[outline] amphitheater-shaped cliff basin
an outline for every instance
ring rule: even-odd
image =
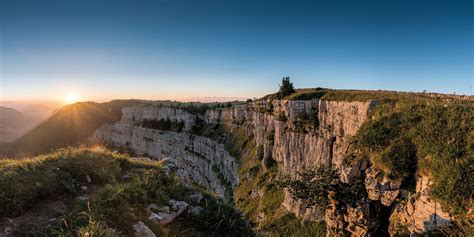
[[[404,231],[420,233],[432,230],[438,225],[450,222],[453,216],[443,211],[440,204],[430,197],[430,177],[413,174],[413,183],[417,183],[416,189],[409,192],[400,181],[380,174],[380,167],[375,167],[370,159],[350,160],[353,150],[353,138],[362,126],[369,121],[373,110],[377,104],[376,100],[362,101],[332,101],[313,99],[311,100],[260,100],[223,109],[221,108],[209,110],[204,113],[191,113],[178,109],[155,106],[139,106],[123,108],[120,122],[110,125],[104,125],[93,134],[95,138],[155,159],[170,159],[181,169],[186,171],[195,183],[204,187],[229,201],[234,200],[255,226],[262,234],[269,233],[270,222],[279,220],[281,213],[294,213],[299,219],[309,221],[325,221],[329,233],[339,236],[350,235],[363,236],[377,234],[400,233]],[[292,199],[288,192],[270,184],[280,174],[294,174],[298,171],[323,165],[331,166],[339,172],[341,181],[347,183],[362,181],[365,185],[365,196],[356,200],[356,205],[348,206],[339,204],[331,206],[326,210],[315,208],[305,208],[299,200]]]

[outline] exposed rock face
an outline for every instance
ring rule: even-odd
[[[273,101],[273,110],[277,113],[283,113],[288,121],[278,121],[275,115],[255,111],[259,108],[253,108],[249,106],[236,106],[230,110],[207,112],[206,122],[211,123],[218,121],[237,124],[247,121],[251,124],[248,128],[249,134],[255,136],[256,143],[263,146],[265,157],[271,157],[279,163],[279,168],[283,171],[293,172],[308,167],[324,164],[329,165],[331,164],[337,168],[342,168],[343,158],[349,144],[349,138],[354,135],[367,119],[367,113],[374,102],[340,102],[314,99],[303,101]],[[298,131],[294,121],[302,114],[309,116],[316,116],[320,127],[309,129],[303,133]],[[268,109],[268,104],[257,105],[261,108]],[[268,134],[273,134],[273,140],[268,138]]]
[[[390,223],[389,230],[391,234],[397,233],[403,230],[411,232],[420,233],[432,230],[438,225],[442,225],[448,223],[452,219],[450,215],[443,211],[440,204],[430,198],[429,189],[432,184],[429,178],[425,176],[417,178],[416,191],[415,195],[407,197],[406,203],[398,203],[390,217]]]
[[[282,206],[301,218],[309,220],[325,220],[329,231],[336,236],[371,236],[378,232],[381,227],[386,228],[389,221],[389,231],[393,234],[405,228],[410,232],[424,232],[433,229],[436,225],[448,222],[450,218],[448,214],[441,211],[440,205],[429,198],[429,180],[425,177],[418,179],[416,194],[409,196],[407,190],[401,189],[402,180],[393,180],[382,177],[379,171],[371,166],[368,160],[346,161],[352,138],[367,120],[367,114],[376,103],[372,101],[362,102],[342,102],[313,99],[301,101],[259,101],[226,109],[209,110],[203,115],[194,115],[180,110],[143,106],[124,108],[121,121],[113,125],[105,125],[95,132],[94,137],[130,149],[139,154],[147,155],[156,159],[168,159],[169,163],[166,167],[176,166],[182,171],[179,176],[187,183],[186,173],[195,182],[230,200],[234,189],[238,182],[236,160],[227,153],[222,145],[210,139],[190,134],[195,123],[224,124],[234,128],[244,128],[249,138],[253,138],[259,159],[271,159],[277,162],[278,172],[294,174],[302,169],[324,165],[330,165],[340,172],[341,182],[350,183],[356,179],[363,180],[367,195],[351,204],[339,202],[333,198],[325,213],[315,208],[305,209],[298,200],[293,200],[286,191]],[[139,126],[144,119],[167,119],[171,121],[184,123],[184,132],[182,133],[145,128]],[[262,190],[253,190],[249,195],[263,195]],[[191,212],[200,212],[191,207]]]
[[[112,125],[105,125],[98,129],[93,135],[95,138],[120,147],[125,147],[140,155],[146,155],[158,160],[167,159],[182,170],[186,171],[194,182],[207,188],[225,199],[230,200],[234,189],[238,182],[237,173],[237,165],[235,159],[229,155],[222,145],[208,138],[185,133],[180,133],[140,127],[139,125],[143,119],[170,119],[171,121],[184,122],[185,126],[185,130],[191,130],[197,117],[183,111],[173,109],[138,106],[134,107],[123,108],[121,121]],[[186,175],[180,172],[179,176],[186,180]]]
[[[369,199],[376,201],[381,201],[381,204],[385,206],[391,206],[398,196],[400,192],[400,189],[402,181],[400,180],[391,180],[383,177],[382,172],[371,167],[366,170],[365,186],[368,194]]]
[[[294,173],[305,168],[323,165],[331,165],[341,171],[341,179],[348,181],[353,173],[352,168],[343,168],[343,159],[349,145],[349,140],[358,130],[367,119],[367,114],[374,102],[341,102],[312,99],[314,100],[278,101],[273,101],[272,105],[261,102],[252,105],[242,106],[236,106],[232,109],[220,111],[209,111],[206,116],[206,122],[211,123],[221,122],[238,126],[245,121],[247,125],[248,136],[254,136],[257,149],[262,149],[264,159],[273,159],[277,162],[280,172]],[[287,194],[283,206],[297,215],[305,219],[318,220],[323,218],[323,214],[315,209],[307,209],[301,206],[299,201],[292,200]],[[319,124],[317,127],[298,127],[296,121],[303,115],[310,117],[316,117]],[[272,114],[283,114],[287,121],[279,121],[277,116]],[[259,111],[265,111],[273,107],[273,113],[264,113]]]

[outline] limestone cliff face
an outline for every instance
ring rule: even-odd
[[[443,211],[441,205],[430,197],[429,193],[432,183],[429,177],[423,176],[417,177],[416,190],[416,194],[405,197],[405,201],[396,205],[390,217],[390,221],[389,232],[392,234],[399,233],[401,230],[406,229],[410,232],[423,232],[431,230],[438,225],[443,225],[453,220],[449,213]]]
[[[159,160],[168,159],[172,161],[175,165],[189,174],[194,182],[216,193],[220,196],[226,199],[232,199],[233,190],[238,183],[237,170],[237,165],[235,159],[229,155],[222,145],[208,138],[197,136],[187,133],[182,133],[139,127],[140,123],[145,119],[169,119],[176,122],[184,122],[185,126],[185,131],[190,131],[197,117],[196,116],[180,110],[173,109],[141,106],[124,108],[121,121],[112,125],[105,125],[98,129],[94,134],[94,138],[110,143],[116,146],[125,147],[140,155],[145,155]]]
[[[140,106],[124,108],[121,121],[112,125],[105,125],[95,132],[94,137],[119,146],[126,147],[141,155],[146,155],[156,159],[171,159],[179,167],[187,172],[195,182],[228,199],[232,199],[232,193],[238,182],[236,160],[228,154],[222,145],[213,140],[192,134],[193,127],[199,123],[214,124],[225,124],[234,128],[243,128],[255,143],[256,150],[262,159],[272,159],[277,162],[278,172],[292,174],[302,169],[324,165],[330,165],[340,172],[340,179],[348,184],[355,179],[363,179],[367,196],[357,201],[355,205],[349,206],[334,202],[330,204],[325,214],[318,210],[304,208],[298,200],[292,200],[287,192],[282,207],[307,220],[325,220],[330,231],[336,236],[361,236],[374,235],[383,225],[393,234],[406,227],[411,232],[423,232],[428,231],[438,224],[446,223],[450,218],[448,214],[442,211],[438,203],[431,200],[429,194],[429,177],[417,177],[417,192],[410,196],[407,190],[401,189],[401,182],[379,177],[380,173],[367,160],[345,163],[351,143],[351,139],[368,119],[368,112],[376,105],[375,101],[359,102],[342,102],[313,99],[292,101],[282,100],[266,101],[262,100],[244,105],[236,105],[231,108],[209,110],[203,115],[190,114],[182,110],[152,106]],[[146,119],[167,119],[171,121],[184,123],[184,131],[180,133],[140,127],[141,122]]]
[[[262,149],[264,159],[274,159],[278,164],[279,172],[294,173],[301,169],[323,165],[331,165],[341,171],[341,178],[348,180],[352,169],[343,167],[342,162],[351,138],[367,119],[367,113],[374,102],[345,102],[327,101],[314,99],[298,101],[279,100],[271,102],[272,104],[259,102],[255,104],[244,106],[236,106],[230,110],[218,111],[209,111],[207,115],[207,122],[220,122],[238,126],[246,121],[249,136],[254,136],[257,149]],[[299,202],[291,199],[287,193],[283,206],[302,218],[315,220],[323,218],[318,210],[302,208]],[[315,116],[318,126],[302,128],[295,121],[304,116],[308,118]],[[259,111],[267,111],[273,106],[273,114]]]

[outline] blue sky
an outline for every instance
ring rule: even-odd
[[[88,100],[107,100],[116,98],[179,99],[211,96],[220,97],[258,97],[277,90],[280,78],[289,75],[297,87],[316,87],[401,90],[406,91],[431,91],[464,94],[473,94],[473,1],[366,1],[362,0],[308,1],[225,1],[171,1],[47,0],[43,1],[3,0],[0,4],[0,58],[1,100],[58,100],[71,91]]]

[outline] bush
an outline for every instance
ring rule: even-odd
[[[184,121],[172,121],[171,122],[169,118],[165,119],[161,119],[159,120],[153,119],[144,119],[141,124],[141,127],[149,128],[153,129],[157,129],[165,131],[169,131],[182,132],[184,127]]]
[[[289,236],[293,237],[304,236],[326,236],[326,226],[324,222],[320,222],[308,221],[302,223],[294,214],[290,213],[286,213],[279,216],[265,221],[261,229],[270,233],[269,236]]]
[[[275,116],[275,120],[284,122],[287,121],[287,117],[283,111],[278,111],[280,112],[277,112]]]
[[[317,206],[324,210],[325,210],[329,200],[328,194],[332,191],[336,191],[338,189],[336,183],[339,174],[330,167],[325,166],[321,166],[317,168],[305,169],[296,173],[296,177],[292,177],[288,175],[282,177],[279,181],[279,186],[282,188],[287,188],[293,198],[297,200],[300,199],[306,207],[312,207]]]

